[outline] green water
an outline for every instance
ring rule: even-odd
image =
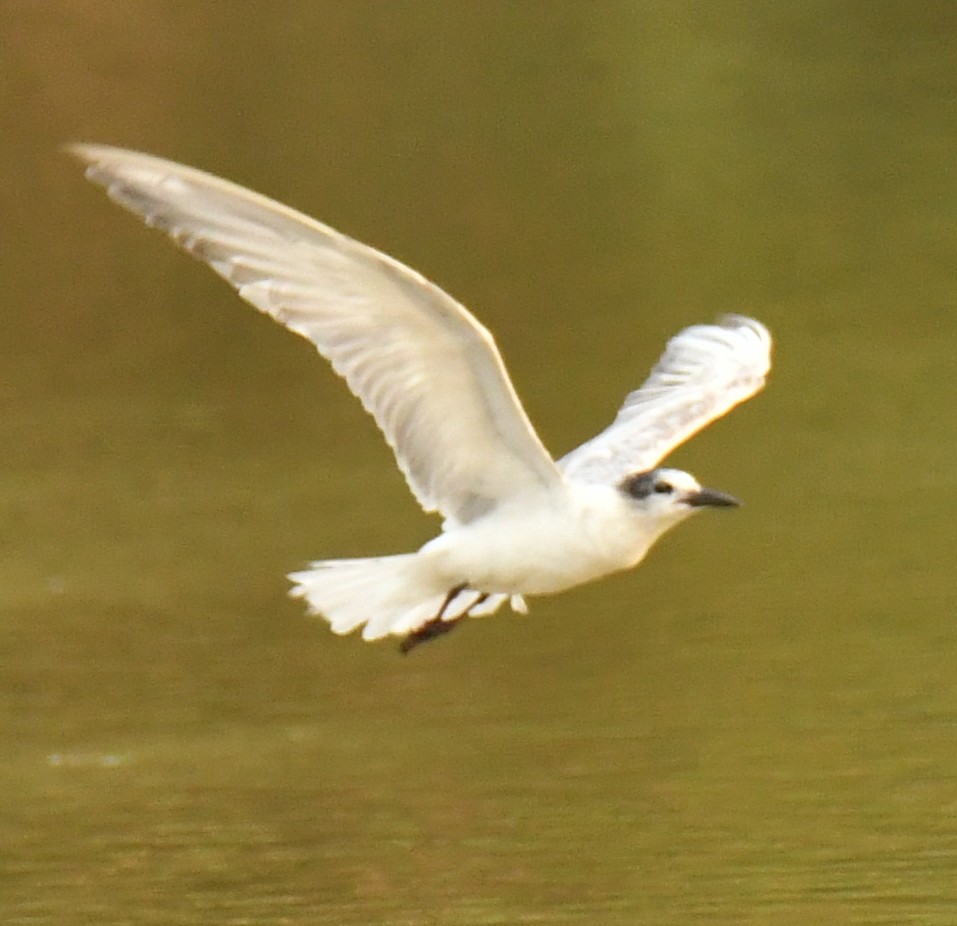
[[[953,924],[957,919],[957,635],[953,552],[957,543],[957,273],[957,7],[948,3],[407,3],[62,3],[0,5],[0,146],[5,337],[0,344],[0,503],[4,525],[0,563],[0,919],[11,924],[773,924]],[[405,260],[467,303],[495,333],[519,391],[546,444],[560,454],[602,428],[678,327],[734,310],[756,315],[774,331],[778,350],[769,390],[675,454],[675,463],[747,502],[741,511],[703,515],[667,538],[639,571],[533,604],[530,616],[477,621],[403,659],[389,644],[337,638],[286,599],[284,573],[312,558],[398,552],[420,545],[438,526],[417,509],[374,426],[310,347],[242,304],[218,279],[108,203],[56,148],[70,138],[124,144],[199,165],[275,196]]]

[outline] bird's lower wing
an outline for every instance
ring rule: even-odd
[[[237,289],[242,298],[315,344],[375,418],[421,506],[460,523],[476,517],[500,499],[530,486],[552,484],[562,477],[524,414],[491,335],[466,309],[432,283],[399,262],[277,202],[201,171],[151,156],[112,147],[78,144],[68,149],[87,165],[87,177],[105,188],[112,199],[166,233],[182,248],[208,265]]]
[[[616,483],[629,474],[653,468],[671,451],[701,429],[759,391],[770,368],[771,335],[761,323],[749,318],[734,315],[721,318],[716,324],[691,326],[673,337],[643,386],[628,395],[614,422],[608,428],[561,459],[558,464],[568,479],[586,482]]]

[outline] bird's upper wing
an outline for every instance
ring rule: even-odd
[[[721,318],[716,324],[691,326],[673,337],[645,383],[627,396],[615,420],[608,428],[561,459],[558,464],[568,478],[585,482],[616,483],[630,473],[651,469],[672,450],[698,431],[761,389],[770,368],[771,336],[765,327],[754,319],[734,315]]]
[[[439,511],[452,522],[467,522],[495,505],[498,500],[530,486],[556,484],[562,476],[526,417],[490,333],[462,306],[435,285],[397,261],[279,203],[201,171],[141,153],[104,146],[76,144],[68,150],[87,164],[86,177],[104,187],[112,199],[168,234],[182,248],[204,262],[236,288],[242,298],[315,344],[377,421],[419,503],[428,511]]]

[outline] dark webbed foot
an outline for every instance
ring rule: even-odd
[[[462,618],[460,617],[453,620],[444,620],[440,617],[436,617],[409,634],[403,639],[400,645],[400,650],[404,655],[420,644],[445,634],[452,630]]]
[[[468,616],[472,608],[486,600],[488,595],[482,594],[460,615],[451,619],[445,619],[444,615],[449,606],[456,597],[468,588],[467,583],[463,583],[451,589],[444,600],[436,616],[406,636],[400,644],[400,651],[405,655],[421,643],[428,641],[449,632],[463,619]]]

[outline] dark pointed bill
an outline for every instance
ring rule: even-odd
[[[685,499],[685,503],[692,507],[702,507],[706,506],[717,507],[737,507],[742,505],[742,502],[733,496],[716,490],[704,488],[692,493]]]

